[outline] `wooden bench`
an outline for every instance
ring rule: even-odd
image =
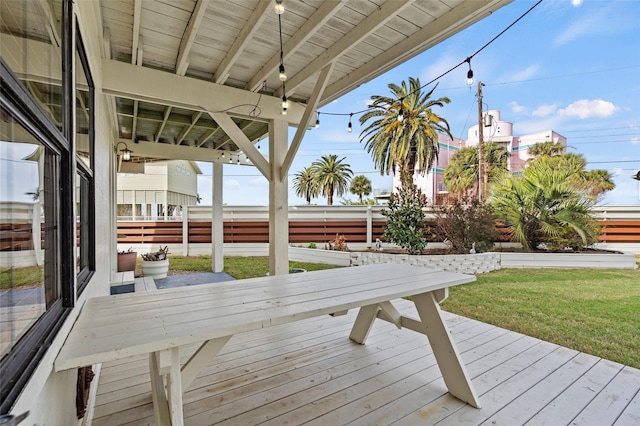
[[[287,275],[272,276],[222,283],[92,298],[87,301],[53,364],[57,372],[141,354],[149,354],[153,404],[157,425],[183,425],[182,394],[198,374],[223,347],[234,334],[323,315],[344,313],[351,309],[360,308],[349,338],[363,345],[375,319],[379,318],[427,335],[450,394],[475,407],[481,406],[449,332],[442,319],[439,303],[447,297],[449,286],[476,281],[474,276],[397,264],[372,265]],[[419,314],[419,319],[404,318],[390,301],[411,296]],[[203,343],[184,365],[180,365],[179,347],[194,343]]]

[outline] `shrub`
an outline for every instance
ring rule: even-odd
[[[460,200],[455,200],[454,204],[434,206],[435,220],[435,233],[440,241],[446,240],[450,243],[452,253],[469,253],[473,246],[477,252],[484,252],[492,249],[495,241],[500,237],[500,232],[496,229],[495,220],[490,206],[476,199],[464,198]]]
[[[413,182],[407,180],[399,189],[398,194],[391,194],[388,207],[381,212],[387,219],[387,223],[382,237],[388,241],[397,245],[405,249],[411,254],[420,254],[424,249],[426,245],[426,240],[424,234],[426,229],[425,218],[423,209],[427,204],[426,198]]]

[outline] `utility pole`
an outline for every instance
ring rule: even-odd
[[[478,81],[478,90],[477,94],[478,100],[478,138],[479,136],[478,146],[479,150],[478,155],[478,192],[477,196],[479,200],[483,199],[486,184],[485,179],[486,175],[485,171],[483,131],[484,123],[483,124],[482,108],[483,102],[482,87],[484,84],[480,81]]]

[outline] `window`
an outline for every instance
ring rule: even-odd
[[[72,44],[72,0],[24,1],[0,0],[0,30],[3,40],[3,49],[0,61],[0,222],[0,310],[3,332],[0,336],[0,416],[8,412],[53,340],[75,302],[76,293],[74,284],[82,275],[69,260],[74,257],[74,183],[78,181],[78,210],[83,218],[93,212],[93,163],[77,165],[80,154],[74,149],[75,129],[87,128],[88,152],[89,159],[93,156],[93,138],[92,133],[93,95],[85,60],[83,64],[84,85],[78,81],[83,101],[78,103],[85,113],[86,126],[73,120],[75,84],[72,68],[64,65],[73,63],[74,51]],[[93,243],[90,239],[78,263],[82,270],[90,270],[92,263]],[[90,220],[80,224],[80,238],[83,242],[93,233]]]
[[[95,245],[94,182],[93,176],[94,162],[94,88],[84,48],[80,34],[76,34],[76,41],[75,60],[76,64],[75,93],[75,121],[76,185],[76,256],[77,294],[81,293],[84,288],[88,283],[95,269],[94,249]]]

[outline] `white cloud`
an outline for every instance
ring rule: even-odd
[[[566,108],[558,110],[558,114],[562,116],[576,117],[583,119],[594,117],[598,117],[602,118],[610,116],[619,109],[613,103],[601,99],[591,100],[582,99],[584,100],[579,100],[571,104]]]
[[[584,36],[593,35],[594,32],[599,32],[599,26],[603,24],[597,20],[595,16],[591,16],[577,21],[568,27],[555,38],[554,43],[555,45],[560,46],[567,44],[578,38]]]
[[[514,101],[507,104],[511,107],[511,111],[517,114],[526,114],[528,110],[529,109],[525,106],[520,105],[516,102]]]
[[[546,117],[553,114],[557,111],[558,105],[556,104],[552,104],[550,105],[544,105],[540,106],[533,111],[532,116],[537,117]]]
[[[224,187],[228,190],[239,190],[241,189],[241,185],[239,181],[235,179],[228,179],[225,183]]]
[[[639,143],[640,143],[640,138],[638,137],[632,137],[630,140],[631,144],[636,145]]]

